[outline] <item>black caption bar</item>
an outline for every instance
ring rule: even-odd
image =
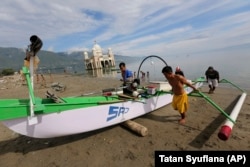
[[[181,164],[186,165],[199,166],[224,165],[231,166],[235,166],[239,167],[244,166],[250,166],[250,151],[155,151],[155,167],[176,166]]]

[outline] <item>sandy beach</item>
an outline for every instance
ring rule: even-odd
[[[185,126],[178,124],[179,116],[178,112],[172,109],[171,104],[134,120],[148,128],[149,133],[146,137],[142,137],[126,129],[120,125],[110,127],[86,133],[49,139],[36,139],[23,136],[12,132],[0,123],[0,167],[57,167],[111,167],[116,166],[125,167],[129,166],[148,167],[154,166],[154,151],[159,150],[250,150],[250,98],[248,94],[232,131],[230,138],[226,141],[220,140],[217,135],[226,118],[211,105],[203,99],[198,97],[189,97],[189,103],[190,107],[187,113],[187,118]],[[51,75],[44,75],[47,84],[42,83],[41,77],[38,84],[35,77],[35,94],[40,97],[45,97],[45,92],[51,89],[51,83],[60,83],[66,86],[65,91],[55,93],[60,97],[70,96],[78,96],[89,93],[98,94],[103,88],[115,88],[120,86],[120,80],[113,78],[85,78],[81,76],[75,76],[64,74]],[[238,99],[241,94],[240,91],[232,87],[225,87],[220,84],[214,94],[207,94],[208,90],[207,84],[200,89],[220,106],[224,111],[230,114]],[[9,76],[0,79],[0,98],[28,98],[27,86],[22,84],[22,80],[17,76]]]

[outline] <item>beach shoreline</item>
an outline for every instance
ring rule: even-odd
[[[238,117],[230,137],[227,141],[220,140],[217,135],[226,118],[222,114],[206,101],[202,98],[189,96],[190,107],[187,113],[187,121],[185,125],[178,124],[179,117],[179,113],[171,108],[171,104],[133,120],[148,128],[149,133],[146,137],[141,137],[121,126],[117,125],[90,132],[68,136],[48,139],[37,139],[31,138],[14,133],[0,123],[0,166],[11,167],[21,166],[32,167],[52,167],[57,166],[61,167],[72,166],[95,166],[154,166],[154,151],[161,150],[175,150],[179,151],[184,150],[214,150],[219,151],[228,150],[250,150],[250,116],[249,112],[250,108],[250,98],[248,94]],[[56,92],[57,95],[62,97],[71,96],[76,96],[89,93],[100,93],[102,89],[119,87],[121,83],[117,78],[105,78],[86,77],[63,74],[53,75],[51,81],[49,75],[44,75],[46,82],[46,86],[40,82],[35,84],[35,94],[40,97],[45,97],[45,92],[51,89],[51,83],[60,83],[65,85],[66,89],[61,92]],[[214,94],[207,94],[209,88],[205,85],[200,90],[207,95],[229,114],[231,112],[242,92],[235,88],[230,87],[225,89],[220,83]],[[23,85],[21,80],[9,75],[9,80],[5,79],[0,84],[0,98],[28,98],[27,85]]]

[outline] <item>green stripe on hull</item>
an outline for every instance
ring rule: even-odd
[[[45,99],[35,98],[36,102],[35,109],[35,114],[47,114],[57,112],[62,112],[68,110],[82,108],[90,107],[95,106],[106,103],[112,104],[113,103],[117,103],[117,101],[118,97],[93,96],[95,97],[74,97],[62,98],[65,103],[56,103],[51,99]],[[1,99],[0,102],[0,120],[16,119],[17,118],[25,117],[29,116],[30,111],[30,100],[28,99]]]
[[[62,112],[69,110],[83,108],[91,107],[95,106],[115,103],[122,102],[124,100],[119,100],[119,98],[116,94],[115,96],[94,96],[88,97],[72,97],[60,98],[61,101],[62,99],[62,103],[57,103],[52,99],[48,98],[44,99],[34,97],[34,114],[38,115],[41,114],[46,114]],[[30,99],[0,99],[0,121],[3,120],[16,119],[30,116]],[[168,94],[170,92],[159,91],[154,95],[147,95],[141,100],[145,99],[143,100],[150,98],[154,96],[162,96],[160,95]],[[204,78],[200,77],[202,78],[197,79],[195,82],[204,82]],[[125,101],[134,101],[131,99],[126,99]],[[145,92],[147,92],[146,90],[145,88]]]

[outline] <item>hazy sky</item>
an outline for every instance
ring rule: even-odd
[[[26,48],[29,43],[29,37],[34,34],[38,35],[44,42],[43,50],[58,52],[87,51],[91,51],[95,40],[103,49],[105,53],[110,46],[114,53],[126,56],[139,56],[158,55],[167,61],[170,66],[180,66],[184,70],[186,74],[203,75],[208,66],[213,66],[221,73],[221,78],[228,77],[237,82],[241,81],[247,85],[250,80],[250,70],[249,66],[250,58],[250,0],[132,0],[52,0],[48,1],[44,0],[1,0],[0,13],[0,47],[11,47]],[[153,67],[159,69],[163,68],[154,63]],[[140,62],[136,62],[136,68]]]

